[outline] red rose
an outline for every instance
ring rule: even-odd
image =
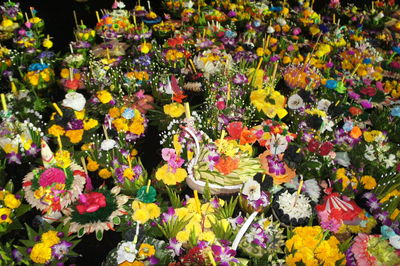
[[[320,145],[320,143],[314,139],[311,139],[308,144],[308,147],[307,147],[309,151],[314,153],[315,151],[316,153]]]
[[[326,142],[322,144],[319,149],[319,153],[321,156],[325,156],[329,154],[333,147],[333,144],[329,142]]]
[[[365,95],[369,95],[367,96],[373,97],[376,93],[376,88],[375,88],[371,86],[364,88],[360,90],[360,94],[361,93]]]

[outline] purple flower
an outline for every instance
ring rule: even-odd
[[[67,128],[69,130],[76,130],[83,129],[83,121],[78,119],[74,119],[69,122],[68,121]]]
[[[367,100],[363,100],[359,103],[366,109],[369,109],[373,107],[371,102]]]
[[[34,156],[38,153],[40,149],[38,149],[36,144],[34,143],[32,143],[30,148],[26,151],[26,154],[29,156]]]
[[[282,175],[286,173],[285,166],[283,162],[279,160],[280,159],[276,156],[267,156],[268,162],[269,173],[271,173],[277,175]]]
[[[6,158],[8,159],[8,163],[13,164],[11,163],[21,164],[21,162],[22,156],[20,154],[13,152],[6,154]]]
[[[150,265],[158,265],[160,261],[159,260],[159,259],[154,256],[151,256],[149,259]]]
[[[236,263],[240,262],[235,258],[236,252],[235,250],[231,249],[228,247],[224,247],[217,245],[212,245],[211,248],[213,252],[214,257],[216,262],[218,262],[218,265],[225,266],[229,266],[231,262]]]
[[[54,257],[58,260],[61,260],[67,253],[68,255],[69,249],[72,245],[72,243],[68,242],[64,240],[57,244],[51,247],[52,249],[52,253]]]
[[[12,257],[16,262],[20,262],[23,258],[23,256],[21,252],[17,249],[13,249],[12,252]]]
[[[166,213],[162,213],[161,217],[164,224],[165,223],[169,221],[175,217],[175,212],[174,208],[170,207],[169,207]]]
[[[279,60],[279,56],[275,55],[276,56],[272,56],[270,59],[271,62],[275,62]]]
[[[243,73],[238,73],[238,75],[237,73],[233,79],[233,83],[239,85],[239,84],[243,84],[248,82],[248,80],[246,76],[247,75],[241,74]]]
[[[360,95],[352,91],[350,91],[349,90],[348,95],[351,99],[358,100],[360,97]]]
[[[182,253],[183,249],[182,248],[182,243],[178,242],[176,238],[173,238],[169,240],[169,244],[166,248],[171,250],[172,254],[173,257],[178,256]]]

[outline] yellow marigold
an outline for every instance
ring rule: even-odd
[[[142,224],[146,223],[150,218],[150,216],[146,209],[137,209],[132,216],[132,218],[133,220]]]
[[[139,257],[143,257],[145,258],[153,256],[155,254],[155,250],[154,246],[151,245],[146,243],[142,243],[139,248],[139,252],[138,253]]]
[[[108,112],[111,118],[115,118],[120,116],[121,115],[120,111],[118,107],[113,107],[109,109],[109,112]]]
[[[62,167],[60,168],[65,168],[69,167],[72,162],[70,157],[71,157],[70,153],[66,150],[60,150],[56,152],[55,157],[57,166]]]
[[[189,232],[187,230],[183,230],[183,231],[178,232],[176,236],[176,239],[181,243],[186,243],[189,239]]]
[[[38,243],[33,246],[33,247],[30,254],[30,257],[33,262],[41,264],[45,264],[50,261],[52,253],[52,251],[50,247],[44,243]]]
[[[82,139],[82,138],[84,131],[83,129],[78,129],[80,130],[70,130],[66,131],[65,135],[69,138],[70,142],[74,144],[79,143]]]
[[[93,160],[89,157],[87,157],[88,162],[87,167],[88,170],[92,172],[97,171],[98,167],[99,169],[99,164],[95,161]]]
[[[19,207],[21,205],[21,201],[20,200],[16,198],[14,194],[7,194],[4,199],[5,206],[11,209],[15,209]]]
[[[182,182],[187,177],[187,173],[185,169],[181,168],[176,169],[175,173],[168,165],[169,164],[165,164],[157,170],[156,174],[156,178],[157,180],[161,180],[167,185],[175,185],[178,183]]]
[[[144,263],[140,261],[136,261],[132,262],[125,261],[122,263],[118,265],[121,266],[142,266],[146,265]]]
[[[108,169],[104,168],[100,170],[99,173],[98,173],[101,178],[106,179],[110,178],[112,174]]]
[[[112,94],[105,90],[100,90],[102,91],[98,91],[97,94],[96,94],[101,103],[105,104],[110,102],[112,99]]]
[[[364,188],[368,190],[371,190],[375,188],[377,184],[375,179],[374,178],[374,177],[367,175],[364,176],[363,175],[360,181],[361,184],[363,184]]]
[[[98,125],[98,121],[94,119],[91,118],[89,119],[84,120],[83,126],[84,124],[84,130],[86,130],[86,131],[94,128]]]
[[[181,116],[185,111],[185,109],[183,105],[175,102],[176,103],[167,104],[163,106],[164,113],[170,116],[171,117],[176,118]]]
[[[53,42],[49,39],[45,38],[47,39],[43,40],[42,45],[44,47],[48,49],[49,49],[53,46]]]
[[[8,223],[11,224],[12,222],[12,220],[10,218],[11,213],[11,209],[7,208],[0,208],[0,224],[4,223]]]
[[[143,124],[139,122],[136,122],[132,123],[129,127],[129,132],[134,133],[132,134],[140,135],[144,133],[144,129],[145,129]]]
[[[46,246],[50,247],[54,245],[59,243],[60,242],[60,238],[57,235],[58,232],[53,230],[51,230],[47,232],[42,234],[41,240]]]
[[[63,68],[60,73],[60,76],[64,79],[69,78],[69,69],[65,68]]]
[[[57,137],[59,136],[63,136],[65,134],[65,130],[61,126],[57,125],[52,125],[48,130],[48,132],[49,134]]]
[[[115,127],[118,132],[124,132],[128,131],[128,127],[127,120],[124,118],[119,118],[115,119],[112,123]]]

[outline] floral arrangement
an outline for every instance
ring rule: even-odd
[[[45,30],[45,21],[34,7],[24,11],[24,5],[10,1],[0,4],[0,79],[1,83],[0,164],[0,260],[8,265],[39,264],[167,265],[172,266],[195,265],[399,265],[400,177],[400,101],[400,14],[395,1],[373,1],[362,8],[339,1],[221,1],[165,0],[156,5],[139,3],[133,6],[115,0],[110,9],[95,10],[96,25],[87,25],[74,11],[74,40],[60,50]],[[98,248],[98,256],[86,253],[89,245]],[[84,239],[79,244],[75,237]]]

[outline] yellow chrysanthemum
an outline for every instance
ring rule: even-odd
[[[47,232],[42,234],[41,240],[46,246],[50,247],[54,245],[59,243],[60,242],[60,238],[57,235],[58,232],[56,231],[51,230]]]
[[[52,253],[52,251],[50,247],[44,243],[38,243],[33,246],[33,247],[30,254],[30,257],[33,262],[41,264],[44,264],[50,261]]]
[[[14,194],[7,194],[4,199],[5,206],[11,209],[15,209],[19,207],[21,205],[21,201],[20,200],[16,198]]]
[[[170,116],[171,117],[176,118],[181,116],[185,111],[185,109],[183,105],[175,102],[176,103],[167,104],[163,106],[164,113]]]

